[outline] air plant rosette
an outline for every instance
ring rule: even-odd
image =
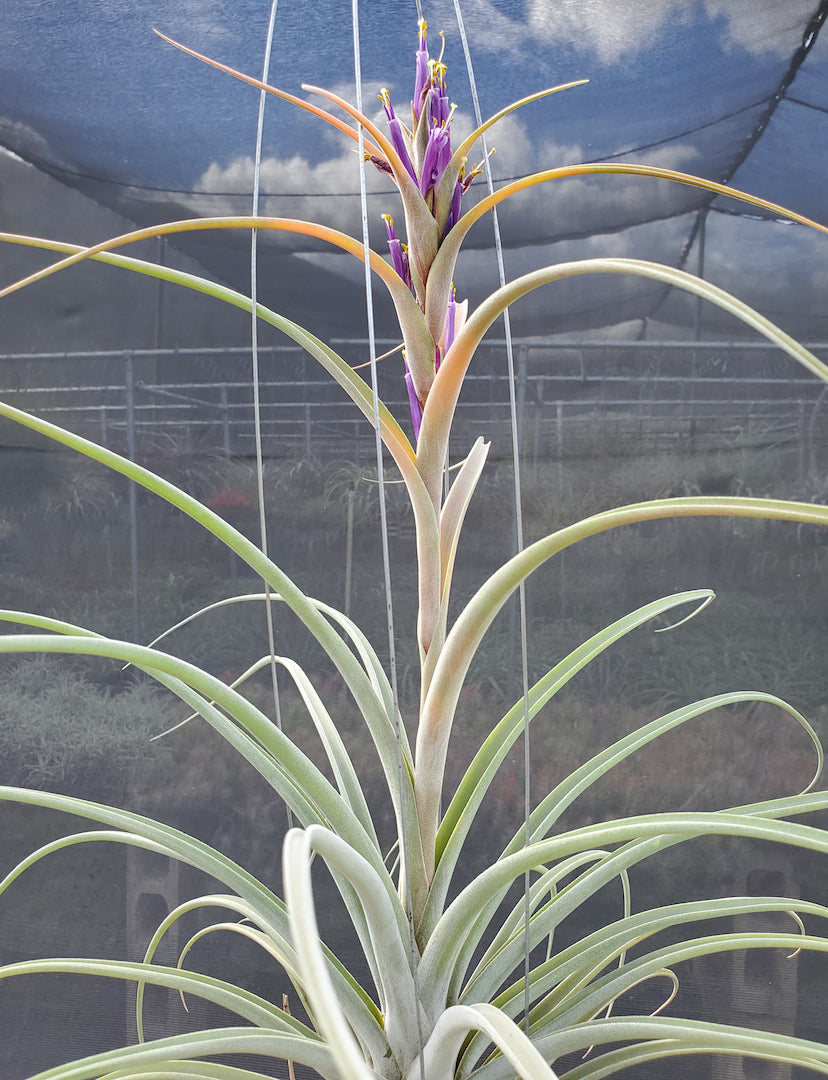
[[[167,825],[116,807],[26,789],[0,788],[6,800],[63,810],[93,822],[95,827],[46,844],[8,873],[0,891],[49,854],[88,841],[116,841],[180,860],[220,881],[223,891],[188,900],[168,914],[149,943],[143,963],[69,959],[23,961],[0,969],[0,977],[60,971],[126,980],[138,985],[138,1044],[42,1072],[39,1080],[136,1077],[253,1080],[260,1072],[213,1062],[216,1054],[255,1055],[307,1065],[325,1078],[549,1078],[567,1055],[593,1050],[561,1074],[573,1080],[603,1076],[641,1062],[683,1054],[716,1053],[751,1056],[826,1071],[828,1046],[798,1038],[670,1016],[612,1016],[614,1002],[644,981],[659,978],[676,985],[675,965],[725,951],[745,948],[828,951],[818,927],[828,908],[803,898],[741,897],[670,904],[632,914],[628,873],[644,860],[692,838],[723,836],[753,837],[828,855],[828,834],[790,819],[828,808],[828,793],[813,791],[823,767],[820,741],[806,718],[777,697],[749,691],[719,694],[673,710],[607,747],[554,786],[488,869],[458,887],[452,876],[491,781],[526,727],[559,689],[619,640],[656,618],[681,622],[713,599],[703,587],[657,599],[615,621],[561,659],[495,724],[443,809],[445,767],[454,714],[471,660],[497,613],[534,570],[574,543],[608,530],[648,520],[697,515],[758,517],[827,525],[826,507],[773,499],[714,497],[662,499],[595,514],[521,549],[488,579],[450,622],[449,597],[463,520],[486,462],[488,443],[478,438],[447,478],[449,432],[465,374],[484,333],[511,304],[534,289],[577,274],[635,274],[671,284],[726,309],[825,380],[828,367],[769,321],[727,293],[680,270],[631,258],[590,259],[545,267],[503,285],[473,311],[455,298],[454,273],[460,247],[471,226],[496,205],[532,186],[580,174],[621,173],[665,179],[728,195],[824,232],[828,230],[777,205],[700,178],[653,167],[609,162],[547,170],[507,184],[464,212],[461,201],[478,167],[468,164],[476,141],[505,114],[578,82],[535,93],[497,113],[454,148],[445,65],[429,54],[426,25],[420,22],[410,118],[382,91],[385,131],[341,96],[313,87],[303,88],[326,101],[327,109],[201,58],[322,118],[363,148],[366,164],[390,175],[399,191],[403,225],[384,214],[390,259],[338,230],[305,221],[257,216],[191,220],[140,230],[88,248],[2,233],[2,240],[63,253],[65,257],[3,291],[7,293],[88,258],[175,283],[253,313],[249,297],[201,278],[119,254],[117,248],[147,237],[210,229],[282,230],[315,236],[367,262],[391,295],[399,321],[414,443],[358,374],[314,334],[260,304],[254,313],[302,346],[326,369],[370,421],[377,415],[380,435],[407,489],[416,526],[420,700],[412,747],[386,670],[368,639],[348,617],[309,595],[217,512],[136,463],[25,412],[0,404],[0,414],[104,464],[188,514],[260,574],[273,600],[288,605],[324,650],[358,708],[381,763],[396,826],[398,859],[390,870],[359,775],[322,696],[292,658],[263,656],[233,686],[160,648],[107,638],[67,621],[9,610],[1,618],[30,630],[0,637],[0,651],[102,656],[128,663],[172,692],[254,766],[299,823],[284,837],[284,901],[225,854]],[[611,768],[678,727],[725,705],[764,701],[803,729],[814,745],[815,777],[803,793],[715,812],[648,814],[558,831],[561,815]],[[308,1021],[228,981],[188,970],[185,957],[203,935],[220,930],[253,940],[288,977]],[[322,740],[329,776],[239,691],[245,680],[274,661],[295,685]],[[144,1042],[142,1032],[143,987],[150,983],[218,1003],[239,1018],[236,1025]],[[318,937],[311,871],[314,856],[326,862],[359,938],[369,976],[362,985]],[[626,898],[618,918],[556,953],[553,934],[560,923],[614,881]],[[152,962],[165,934],[188,912],[219,909],[226,913],[185,946],[175,969]],[[788,912],[791,932],[704,932],[713,920],[759,912]],[[525,878],[526,894],[504,915],[503,900]],[[226,601],[262,603],[266,593]]]

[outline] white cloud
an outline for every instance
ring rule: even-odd
[[[0,155],[10,158],[14,161],[29,167],[33,167],[28,162],[13,151],[4,146],[0,145]]]
[[[705,277],[733,290],[738,295],[761,309],[772,312],[782,303],[793,309],[824,311],[824,299],[828,276],[825,267],[825,237],[816,231],[793,224],[715,214],[708,224],[705,254]]]
[[[527,8],[529,32],[538,40],[544,42],[569,42],[576,45],[586,43],[594,50],[602,63],[609,64],[633,55],[649,47],[668,18],[676,25],[686,24],[694,9],[683,0],[637,0],[620,4],[617,0],[593,0],[589,3],[554,0],[529,0]]]
[[[539,185],[519,193],[504,214],[516,240],[531,242],[534,236],[548,237],[550,233],[587,231],[615,220],[628,224],[646,217],[668,216],[697,197],[688,192],[678,192],[673,184],[619,175],[607,178],[577,177]],[[323,222],[356,236],[361,236],[358,159],[351,141],[339,137],[336,154],[316,163],[299,154],[266,157],[261,164],[261,190],[273,196],[262,200],[262,213],[271,216],[287,216]],[[496,148],[495,175],[522,175],[580,161],[586,156],[578,145],[530,138],[528,125],[515,114],[503,118],[489,134],[489,143]],[[198,190],[209,194],[192,196],[189,203],[195,212],[209,214],[247,212],[239,203],[253,188],[253,156],[240,156],[226,164],[212,163],[198,182]],[[398,198],[389,177],[370,167],[366,170],[371,225],[376,226],[383,211],[399,219],[403,218]],[[690,172],[697,152],[691,146],[673,144],[639,155],[636,161]],[[455,146],[471,128],[471,119],[460,111],[455,117]],[[483,187],[477,184],[467,202],[483,195]],[[232,193],[236,196],[225,201],[222,196]],[[295,242],[284,239],[283,243],[293,246]],[[469,156],[476,163],[476,152]]]
[[[263,157],[260,168],[261,214],[269,216],[286,216],[324,223],[355,235],[361,234],[360,186],[358,144],[320,121],[320,145],[333,147],[332,155],[314,163],[300,153],[273,154]],[[226,163],[212,162],[194,185],[199,193],[187,198],[187,204],[197,213],[213,215],[239,212],[242,200],[252,195],[255,162],[252,155],[241,155]],[[388,211],[396,210],[391,178],[368,165],[366,169],[366,186],[369,196],[388,191]],[[364,92],[364,106],[379,125],[383,119],[381,107],[375,112],[377,86],[369,85]],[[336,92],[353,101],[353,84],[340,86]]]
[[[360,201],[357,194],[359,185],[359,163],[356,153],[349,147],[337,156],[314,164],[299,154],[284,158],[270,156],[261,161],[261,190],[272,195],[261,198],[260,209],[262,215],[298,218],[325,224],[357,236],[361,234],[361,216]],[[239,213],[241,200],[252,192],[254,165],[252,155],[234,158],[228,165],[211,164],[198,182],[199,190],[208,194],[189,196],[188,203],[197,214]],[[370,166],[365,170],[368,193],[388,191],[391,179]],[[389,209],[394,209],[395,195],[388,194]],[[228,198],[222,198],[229,193],[239,193]],[[291,247],[296,241],[286,241]]]
[[[798,45],[801,39],[803,25],[813,14],[815,6],[813,0],[785,0],[784,4],[776,0],[704,0],[705,8],[711,17],[725,19],[727,27],[725,42],[728,46],[742,48],[757,56],[773,50],[777,41],[786,54],[791,45]]]
[[[17,154],[13,154],[11,147],[15,147],[25,155],[62,164],[53,151],[44,135],[32,127],[12,117],[0,115],[0,140],[6,144],[3,148],[5,152],[19,158]]]
[[[167,17],[163,24],[159,24],[157,6],[144,0],[147,7],[147,13],[152,15],[152,25],[158,25],[159,29],[180,41],[213,55],[212,49],[216,44],[235,39],[238,35],[226,18],[222,0],[176,0],[176,5],[165,13]],[[98,0],[98,5],[109,19],[123,19],[123,0]],[[204,48],[209,41],[209,48]]]
[[[526,32],[542,45],[567,44],[592,53],[605,65],[631,58],[649,48],[667,25],[678,33],[698,14],[698,6],[683,0],[528,0],[526,24],[510,19],[498,12],[491,0],[469,0],[468,32],[479,47],[516,53],[525,42]],[[803,25],[813,13],[814,0],[700,0],[707,17],[723,21],[723,41],[727,48],[742,48],[756,55],[771,52],[787,55],[799,44]]]
[[[548,237],[557,233],[575,235],[592,231],[600,233],[614,226],[626,226],[655,218],[666,218],[698,202],[698,192],[671,182],[619,174],[605,176],[584,175],[557,179],[529,188],[509,199],[502,211],[505,229],[511,232],[512,239],[532,242],[532,237]],[[551,140],[531,142],[517,117],[509,117],[504,123],[504,142],[498,136],[498,164],[507,171],[514,162],[520,173],[532,173],[582,161],[585,155],[579,146],[558,144]],[[697,155],[695,147],[676,143],[628,157],[631,162],[687,172],[692,172]]]

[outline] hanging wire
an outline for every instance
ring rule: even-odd
[[[267,526],[265,507],[263,454],[262,442],[257,310],[258,296],[258,231],[254,227],[251,231],[251,257],[250,282],[252,307],[251,312],[251,342],[254,428],[260,536],[260,545],[264,556],[268,554]],[[271,680],[275,720],[278,730],[282,730],[281,706],[275,652],[275,639],[272,595],[270,585],[264,581],[265,605]],[[261,90],[258,113],[253,182],[252,215],[257,218],[259,211],[261,160],[262,154],[264,115],[267,96],[266,90]],[[272,0],[267,33],[261,81],[268,82],[278,0]],[[287,828],[293,828],[293,814],[286,804]]]
[[[400,813],[400,847],[401,873],[404,882],[409,930],[410,957],[417,1005],[415,1018],[419,1056],[420,1080],[425,1080],[423,1048],[424,1042],[419,1006],[418,952],[416,943],[412,899],[409,852],[406,844],[407,826],[403,783],[404,768],[401,733],[402,723],[398,690],[389,547],[384,466],[380,422],[377,363],[371,274],[368,211],[363,127],[358,125],[362,235],[364,251],[365,287],[377,470],[384,583],[389,652],[389,662],[396,741],[398,782]],[[359,36],[359,0],[352,0],[353,47],[357,110],[363,113],[360,41]]]
[[[530,824],[531,802],[531,771],[527,621],[525,585],[522,580],[518,588],[524,725],[524,834],[527,847],[531,839]],[[507,360],[514,482],[515,544],[517,553],[523,550],[522,500],[520,474],[520,450],[516,399],[514,358],[509,311],[507,307],[503,313]],[[525,922],[524,991],[525,1031],[529,1034],[530,986],[529,924],[531,917],[530,884],[531,871],[527,870],[524,876],[524,918]],[[468,74],[475,116],[476,127],[482,126],[483,120],[469,46],[459,0],[454,0],[454,7]],[[500,286],[505,286],[505,270],[497,209],[493,207],[491,212]],[[486,181],[489,194],[493,194],[494,188],[486,137],[484,132],[480,137]]]

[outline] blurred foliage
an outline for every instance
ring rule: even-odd
[[[595,700],[610,698],[632,704],[675,703],[718,690],[749,687],[779,692],[812,714],[828,697],[828,668],[823,659],[828,612],[823,585],[828,564],[827,530],[781,523],[697,518],[652,523],[599,536],[559,556],[529,581],[530,674],[537,676],[607,620],[659,595],[686,588],[711,586],[719,598],[698,620],[669,635],[641,630],[630,643],[622,642],[578,677],[578,693]],[[71,619],[117,637],[132,637],[128,501],[117,480],[84,459],[60,455],[47,469],[37,456],[45,480],[31,488],[26,506],[12,501],[0,519],[0,582],[7,605]],[[266,462],[263,480],[270,550],[277,564],[290,567],[298,583],[316,597],[341,606],[344,599],[348,505],[353,506],[352,614],[382,654],[385,650],[385,603],[375,572],[381,556],[376,468],[312,459]],[[598,510],[647,497],[694,494],[773,494],[793,488],[792,496],[822,502],[824,485],[819,476],[798,480],[796,455],[741,449],[709,455],[624,456],[605,462],[595,456],[603,444],[599,431],[583,458],[543,462],[522,478],[526,543]],[[137,532],[140,634],[147,641],[206,604],[260,588],[236,559],[172,510],[142,496]],[[470,507],[455,578],[455,611],[512,551],[512,469],[503,463],[485,473]],[[230,680],[267,650],[262,605],[243,604],[207,615],[169,638],[163,646]],[[257,480],[252,460],[172,453],[165,471],[253,538],[259,535]],[[399,643],[398,668],[404,705],[418,699],[417,650],[404,651],[416,598],[411,511],[402,484],[388,484],[388,520]],[[470,680],[503,702],[515,696],[515,603],[497,618],[470,673]],[[276,648],[323,677],[322,654],[296,620],[280,607],[276,616]]]

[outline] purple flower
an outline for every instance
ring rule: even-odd
[[[444,238],[460,218],[461,200],[465,189],[461,180],[455,182],[451,204],[443,233]]]
[[[389,250],[394,269],[411,290],[412,285],[408,255],[406,246],[395,236],[393,218],[387,214],[382,215],[386,225]]]
[[[393,171],[388,161],[382,158],[372,154],[366,154],[365,157],[366,161],[370,161],[378,170],[393,177]]]
[[[412,109],[415,120],[419,120],[429,83],[429,60],[426,39],[427,23],[422,18],[419,23],[419,43],[416,55],[414,96],[412,102]]]
[[[428,141],[423,158],[422,173],[420,179],[420,190],[423,196],[427,197],[429,192],[437,187],[451,159],[450,136],[448,126],[434,126],[429,130]]]
[[[378,96],[382,104],[388,120],[389,133],[391,142],[398,154],[404,166],[412,178],[416,181],[417,177],[411,159],[407,141],[405,137],[403,126],[395,114],[387,89],[383,89]]]
[[[419,434],[421,425],[423,412],[422,407],[414,387],[413,378],[409,370],[406,361],[405,370],[405,382],[408,393],[412,421],[415,441],[419,438]]]
[[[426,102],[427,112],[427,118],[430,126],[435,125],[443,127],[448,125],[451,113],[451,108],[445,85],[445,77],[446,69],[445,65],[439,62],[434,62],[431,66],[431,82]]]

